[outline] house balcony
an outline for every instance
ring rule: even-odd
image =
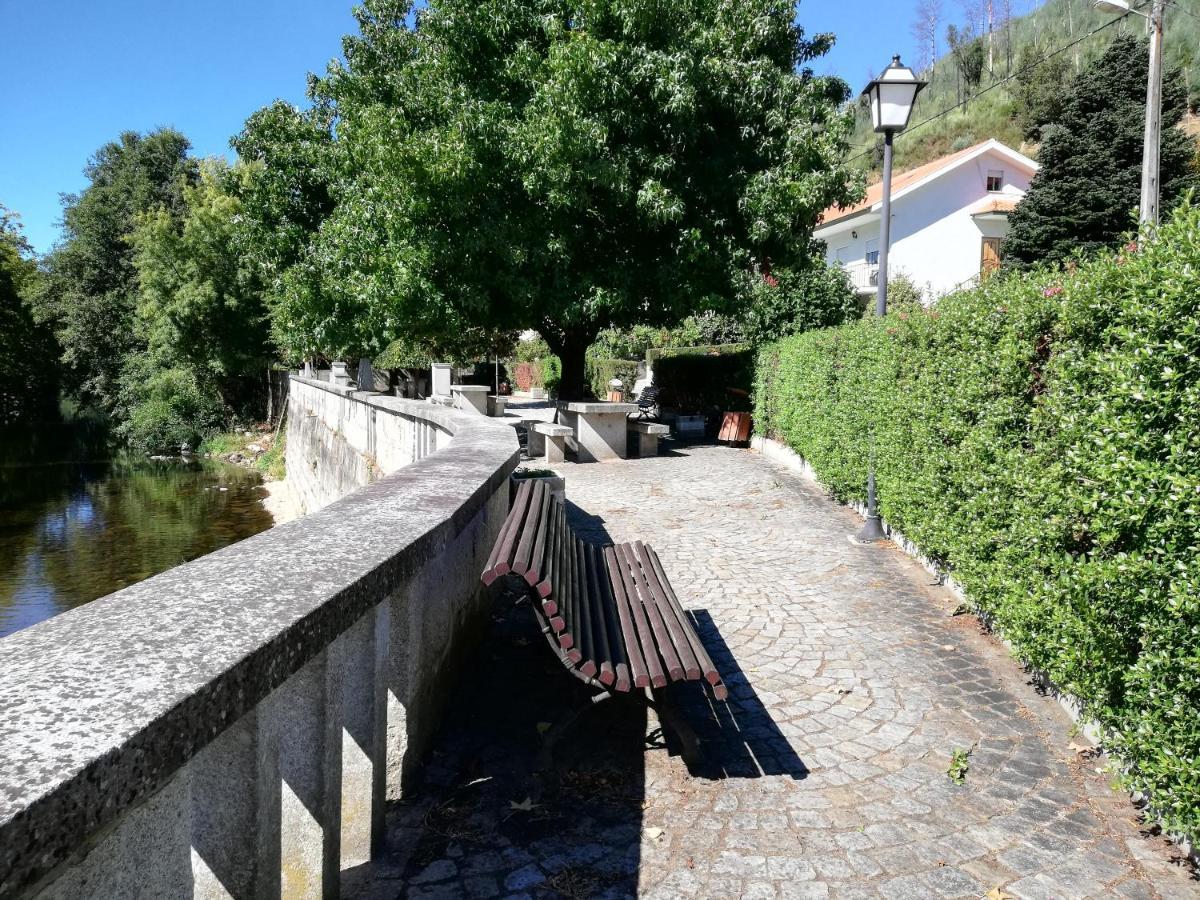
[[[874,292],[878,285],[878,273],[879,267],[877,263],[864,262],[845,264],[843,266],[855,290],[864,293]]]

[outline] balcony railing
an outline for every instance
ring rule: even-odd
[[[854,288],[860,291],[874,290],[878,284],[878,263],[857,262],[842,265],[848,275]]]

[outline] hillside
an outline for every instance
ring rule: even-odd
[[[964,89],[953,54],[945,51],[922,77],[930,82],[918,101],[909,130],[896,139],[896,166],[910,168],[992,137],[1036,156],[1036,146],[1024,141],[1021,119],[1022,108],[1017,79],[1003,80],[1028,64],[1074,42],[1081,42],[1055,58],[1065,63],[1064,77],[1068,77],[1102,52],[1116,35],[1123,33],[1144,34],[1144,19],[1130,16],[1085,39],[1088,33],[1112,21],[1113,17],[1092,9],[1092,0],[1050,0],[992,33],[992,68],[988,70],[986,37],[982,46],[982,76],[978,85]],[[1200,0],[1180,0],[1167,11],[1165,57],[1166,65],[1182,67],[1188,81],[1193,113],[1200,107]],[[871,132],[865,106],[860,104],[854,154],[861,154],[877,144],[876,136]],[[982,90],[987,92],[958,109],[927,124],[919,124],[959,102],[960,97],[978,95]],[[941,24],[938,35],[938,51],[947,50],[946,23]],[[878,153],[863,156],[863,167],[878,168]]]

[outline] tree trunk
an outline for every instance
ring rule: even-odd
[[[573,401],[586,399],[588,386],[586,375],[586,351],[595,338],[598,329],[587,331],[574,331],[562,333],[543,333],[543,337],[552,351],[560,360],[562,369],[558,392],[558,400]]]

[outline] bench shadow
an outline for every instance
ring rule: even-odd
[[[695,732],[701,743],[702,759],[688,766],[691,775],[707,779],[754,778],[766,776],[783,776],[798,780],[806,778],[810,771],[785,737],[750,683],[708,612],[701,609],[689,611],[699,636],[730,692],[727,700],[719,700],[703,685],[697,682],[678,683],[670,688],[670,698]]]

